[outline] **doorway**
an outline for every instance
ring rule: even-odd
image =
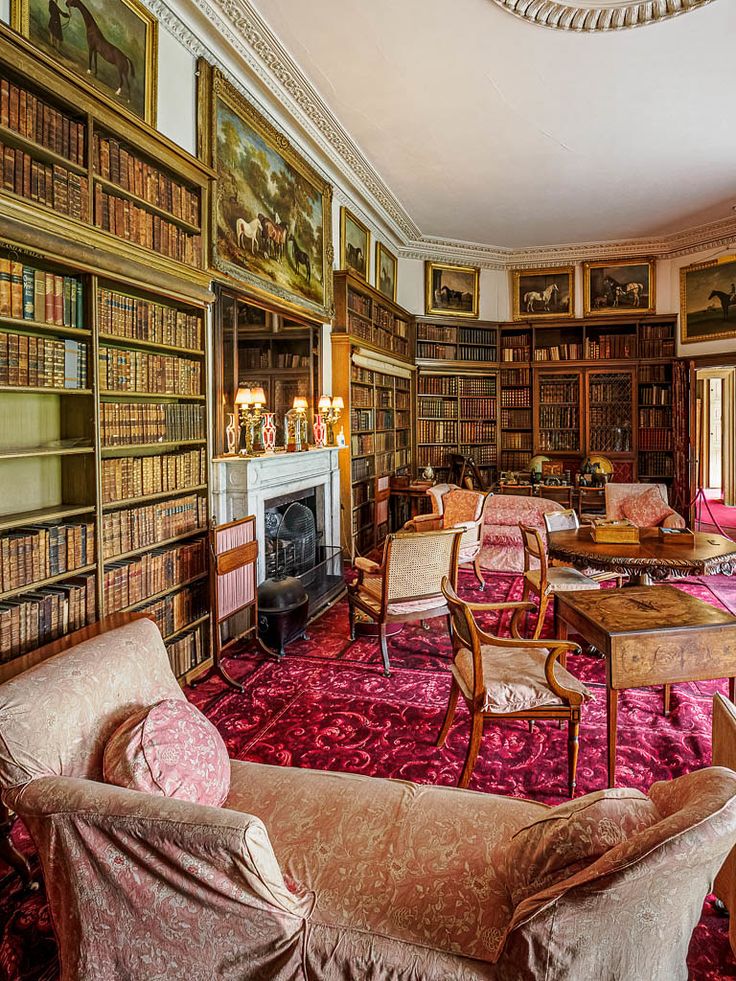
[[[700,368],[696,372],[697,384],[697,430],[698,486],[703,490],[705,498],[713,506],[705,509],[718,514],[720,519],[728,521],[729,527],[736,527],[736,501],[736,367]],[[701,513],[700,518],[707,523],[709,515]]]

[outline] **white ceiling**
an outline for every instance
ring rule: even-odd
[[[526,23],[486,0],[259,0],[251,1],[426,236],[512,248],[601,241],[658,235],[732,214],[736,187],[736,0],[719,0],[677,18],[640,28],[596,35],[561,32]]]

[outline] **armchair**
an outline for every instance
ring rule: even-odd
[[[458,560],[460,567],[472,567],[481,589],[485,589],[485,582],[480,565],[480,556],[485,518],[491,498],[491,494],[463,489],[453,484],[440,484],[429,488],[427,492],[432,501],[433,513],[418,515],[405,524],[403,530],[414,532],[447,529],[463,529]]]
[[[659,483],[607,483],[605,487],[606,518],[610,520],[617,520],[627,517],[625,510],[629,507],[632,500],[648,494],[654,489],[658,491],[664,506],[669,507],[669,502],[667,485]],[[686,528],[686,520],[676,512],[672,511],[658,522],[659,526],[667,528]]]
[[[518,628],[520,614],[533,608],[533,604],[526,602],[483,604],[465,602],[458,597],[449,581],[445,579],[442,587],[451,612],[454,657],[452,669],[453,676],[447,711],[436,745],[443,746],[453,722],[459,695],[463,695],[472,715],[471,732],[466,759],[458,786],[467,788],[479,752],[485,720],[527,719],[531,727],[535,721],[553,719],[568,723],[568,788],[570,797],[574,796],[578,754],[578,737],[582,704],[591,698],[589,690],[562,666],[561,661],[571,651],[581,651],[578,645],[565,640],[526,640],[521,637]],[[513,610],[510,638],[501,638],[483,632],[476,623],[472,611]]]
[[[378,634],[385,675],[390,677],[390,666],[387,643],[387,624],[395,622],[407,622],[449,615],[441,584],[444,575],[456,584],[459,549],[463,531],[450,529],[441,531],[415,533],[403,532],[387,536],[381,564],[360,556],[354,561],[359,574],[356,581],[348,587],[350,638],[355,640],[355,614],[358,609],[378,625]]]
[[[3,799],[26,823],[38,848],[59,949],[62,981],[132,978],[344,981],[347,977],[403,977],[410,963],[413,977],[495,981],[575,978],[645,978],[649,981],[687,981],[687,947],[712,880],[736,841],[736,773],[712,767],[652,786],[649,796],[661,820],[607,849],[602,856],[513,905],[496,855],[523,828],[561,812],[532,801],[349,774],[231,761],[230,795],[219,809],[102,784],[103,746],[120,721],[164,698],[182,698],[159,633],[149,620],[139,620],[75,645],[0,686],[0,783]]]

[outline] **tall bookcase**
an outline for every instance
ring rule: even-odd
[[[413,319],[407,312],[349,273],[337,272],[335,276],[336,315],[332,336],[333,394],[343,397],[345,408],[341,423],[350,453],[340,453],[342,529],[343,546],[349,555],[365,554],[381,544],[390,529],[389,500],[391,476],[411,473],[413,461],[413,428],[412,411],[414,391],[413,338]]]
[[[206,415],[207,372],[205,310],[211,297],[206,269],[206,212],[212,172],[155,131],[85,89],[22,38],[0,25],[0,144],[3,166],[0,196],[0,681],[4,663],[104,615],[120,611],[146,612],[159,623],[176,673],[185,681],[209,665],[207,594],[208,454]]]
[[[112,612],[146,612],[159,624],[177,676],[190,679],[209,662],[206,542],[208,480],[205,401],[206,365],[203,305],[106,276],[79,270],[49,256],[41,258],[4,243],[0,245],[0,578],[0,661],[8,661]]]
[[[440,481],[449,477],[448,454],[455,453],[473,457],[490,484],[495,479],[498,460],[498,329],[495,323],[479,321],[471,324],[447,318],[428,317],[417,320],[417,363],[418,367],[416,407],[417,429],[417,468],[432,467]]]

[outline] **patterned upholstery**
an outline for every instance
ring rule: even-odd
[[[608,483],[605,488],[606,506],[606,518],[617,520],[625,517],[623,503],[633,495],[649,493],[653,487],[658,489],[664,503],[668,505],[668,492],[666,484],[638,483]],[[682,528],[686,527],[685,518],[674,512],[662,520],[661,527]]]
[[[545,587],[545,592],[552,593],[587,590],[600,588],[600,583],[574,568],[562,567],[550,567],[547,571]],[[525,579],[531,586],[538,595],[542,591],[541,576],[541,570],[529,570],[525,575]]]
[[[550,688],[545,676],[545,664],[549,651],[544,649],[497,647],[490,645],[481,645],[483,680],[485,691],[484,711],[502,714],[517,712],[543,706],[564,704],[563,700]],[[464,647],[456,655],[452,670],[466,698],[473,699],[473,661],[471,651]],[[592,697],[587,687],[558,663],[554,669],[555,678],[561,686],[581,693],[585,702]]]
[[[491,498],[486,511],[482,548],[480,555],[481,566],[485,569],[498,571],[521,572],[524,567],[524,558],[522,538],[519,529],[520,522],[544,531],[544,515],[548,513],[562,511],[563,507],[559,503],[542,498],[496,494]]]

